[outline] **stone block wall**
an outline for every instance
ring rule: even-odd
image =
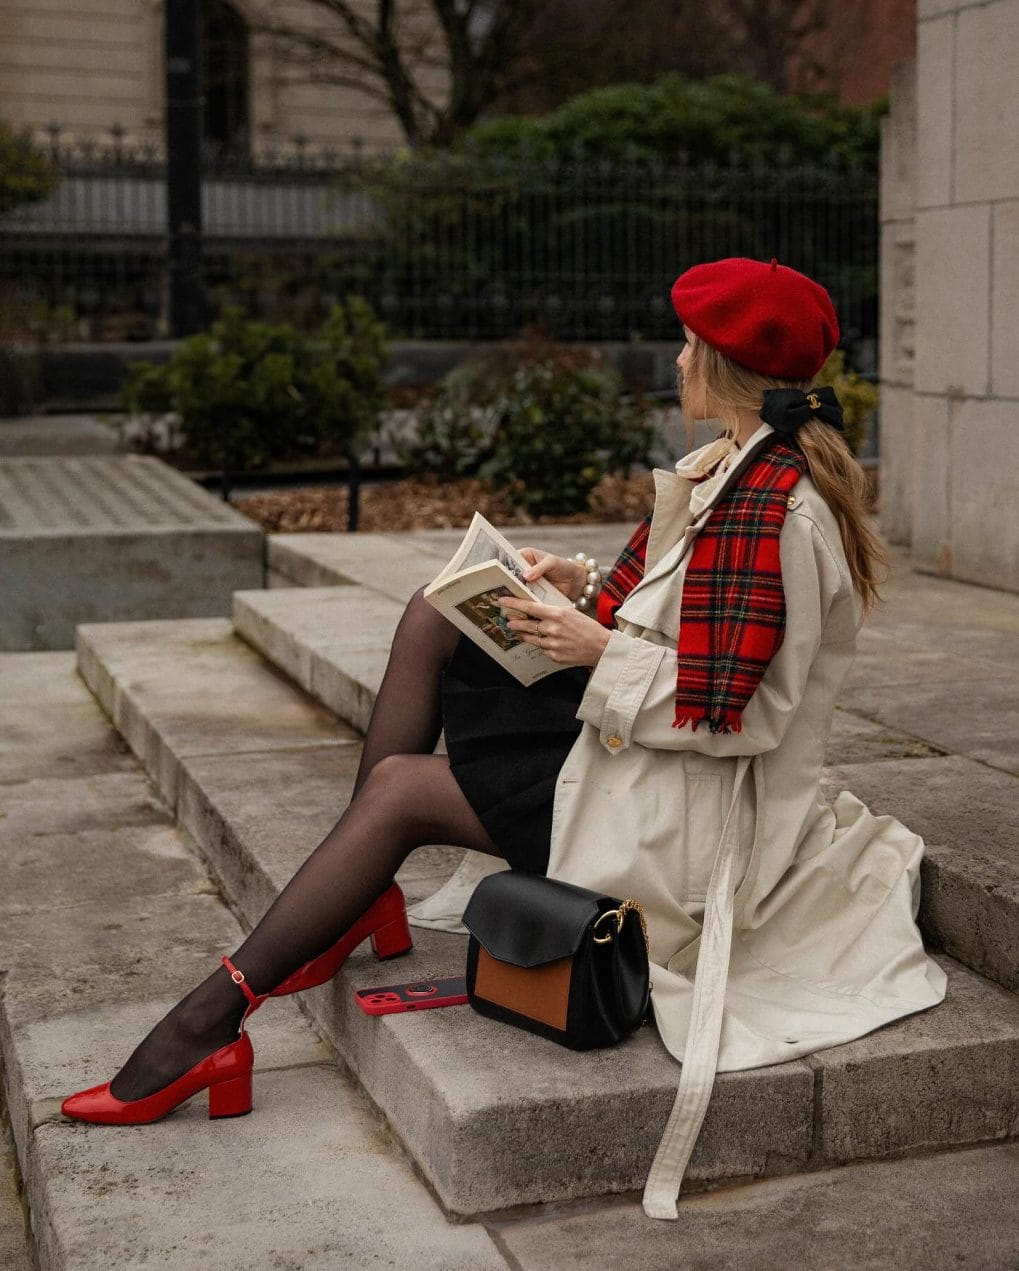
[[[882,136],[882,523],[891,541],[908,543],[917,569],[1019,591],[1019,145],[1019,97],[1014,70],[1019,63],[1019,4],[1014,0],[919,0],[916,64],[899,68],[892,86],[892,110]]]

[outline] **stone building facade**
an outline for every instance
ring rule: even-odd
[[[61,138],[103,140],[115,126],[123,129],[125,138],[162,144],[164,99],[163,0],[50,0],[0,0],[0,118],[45,140],[49,124],[59,125]],[[270,6],[270,0],[208,0],[202,5],[218,73],[207,93],[206,136],[256,153],[267,147],[285,147],[300,135],[311,145],[342,147],[357,138],[370,150],[401,144],[400,128],[380,102],[354,89],[311,83],[273,47],[272,41],[250,29]],[[306,25],[313,22],[300,0],[273,0],[274,16],[290,16]],[[358,0],[368,8],[375,0]]]
[[[46,138],[48,125],[57,124],[64,138],[104,140],[115,126],[123,129],[126,139],[161,142],[163,113],[163,0],[8,0],[0,0],[0,118]],[[248,151],[287,145],[301,135],[312,145],[343,146],[357,136],[369,150],[398,146],[402,139],[399,127],[382,103],[354,89],[311,83],[267,38],[252,29],[265,14],[306,27],[323,20],[336,31],[339,22],[297,0],[202,0],[220,81],[209,90],[206,135],[221,142],[241,138]],[[833,92],[846,102],[866,105],[887,94],[890,65],[913,54],[915,0],[829,0],[823,29],[808,36],[790,68],[790,87]],[[544,7],[549,29],[539,23],[535,30],[540,39],[558,24],[573,28],[590,15],[590,0],[559,0]],[[507,102],[524,110],[549,108],[562,100],[559,91],[535,86]],[[374,15],[378,0],[353,0],[355,5]],[[435,74],[435,93],[443,92],[441,75]],[[670,67],[667,55],[654,74]]]
[[[918,569],[1019,591],[1019,88],[1019,0],[919,0],[916,63],[900,67],[893,85],[891,115],[884,123],[882,185],[882,384],[881,467],[883,528],[892,541],[909,544]]]

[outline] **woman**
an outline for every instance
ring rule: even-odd
[[[416,595],[404,613],[371,721],[351,804],[238,950],[158,1024],[111,1082],[66,1099],[64,1113],[87,1122],[136,1123],[153,1120],[208,1086],[211,1116],[250,1111],[251,1050],[243,1020],[264,1000],[324,981],[355,945],[371,934],[380,957],[400,952],[411,943],[394,874],[414,846],[441,841],[506,859],[512,865],[642,901],[648,916],[655,1018],[667,1048],[684,1063],[679,1096],[648,1183],[647,1212],[668,1218],[717,1071],[774,1063],[850,1039],[942,999],[945,975],[924,954],[915,922],[921,841],[892,818],[876,818],[845,792],[830,808],[818,792],[823,746],[864,611],[874,602],[881,551],[863,516],[864,477],[841,437],[841,414],[831,389],[807,390],[839,337],[836,316],[824,288],[785,266],[735,258],[695,267],[678,278],[671,296],[688,338],[679,360],[685,414],[722,421],[723,436],[680,461],[675,475],[657,470],[655,512],[637,529],[598,596],[598,622],[584,611],[512,600],[508,624],[565,669],[523,690]],[[530,550],[531,577],[544,576],[582,606],[589,565]],[[449,758],[432,754],[444,724]]]

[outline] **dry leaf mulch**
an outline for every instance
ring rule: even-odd
[[[403,531],[467,527],[476,509],[491,522],[502,525],[569,524],[640,521],[651,508],[655,491],[650,473],[637,476],[604,478],[589,497],[590,511],[568,515],[534,517],[511,505],[504,490],[476,478],[451,481],[412,479],[362,486],[359,503],[359,529],[363,531]],[[233,507],[271,533],[318,532],[343,532],[347,530],[348,491],[345,486],[317,487],[312,486],[234,497]]]

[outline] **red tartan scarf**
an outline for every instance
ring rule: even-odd
[[[808,467],[801,449],[776,436],[772,442],[726,490],[695,540],[683,587],[677,657],[676,728],[689,723],[694,730],[705,719],[712,734],[742,731],[742,712],[784,639],[785,605],[778,541],[786,515],[788,492]],[[639,525],[603,584],[598,603],[598,620],[614,628],[615,611],[643,577],[651,519],[650,515]]]

